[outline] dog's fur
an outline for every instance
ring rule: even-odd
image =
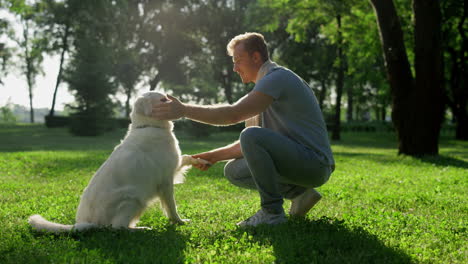
[[[29,218],[29,223],[35,230],[56,233],[85,230],[98,227],[127,228],[134,228],[142,213],[152,201],[159,197],[164,213],[172,223],[184,223],[177,213],[173,190],[173,184],[183,182],[183,174],[188,165],[204,162],[186,155],[182,156],[176,139],[172,131],[174,125],[169,121],[159,121],[150,117],[153,105],[158,104],[167,99],[164,95],[154,92],[148,92],[136,100],[131,116],[132,122],[125,137],[95,174],[81,196],[81,200],[77,210],[75,225],[65,225],[49,222],[39,215],[34,215]]]

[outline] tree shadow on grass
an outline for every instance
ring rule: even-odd
[[[251,229],[239,229],[238,234],[240,238],[244,232],[248,232],[256,240],[261,244],[265,244],[272,245],[276,259],[276,263],[373,263],[393,263],[398,264],[411,263],[411,258],[403,252],[386,246],[375,236],[360,228],[352,229],[348,227],[340,220],[323,217],[317,220],[291,220],[287,223],[272,227],[268,226],[261,226]]]
[[[468,162],[463,160],[447,156],[441,155],[435,156],[428,156],[414,157],[422,162],[432,164],[436,166],[446,167],[448,166],[460,168],[468,168]],[[338,152],[334,152],[334,156],[337,157],[344,156],[342,157],[353,158],[366,159],[375,162],[379,163],[392,164],[398,164],[402,162],[394,157],[382,154],[376,153],[358,153]]]
[[[0,143],[0,152],[39,151],[53,151],[57,150],[76,151],[99,150],[112,150],[120,141],[125,135],[126,129],[118,129],[113,131],[107,132],[102,135],[95,137],[83,137],[73,136],[64,128],[55,128],[49,129],[42,125],[31,125],[27,126],[0,126],[0,136],[3,140]]]
[[[183,263],[185,258],[184,254],[187,238],[178,231],[173,225],[167,224],[168,225],[158,227],[158,229],[133,231],[123,230],[117,230],[108,228],[96,229],[80,232],[75,232],[57,235],[34,232],[34,236],[39,237],[51,238],[57,242],[61,239],[71,239],[78,242],[77,246],[71,252],[69,248],[63,250],[64,255],[60,256],[56,256],[47,254],[43,255],[36,255],[38,263],[44,263],[57,261],[60,262],[69,260],[73,260],[78,263],[140,263]]]
[[[184,254],[187,238],[178,231],[173,225],[167,224],[166,226],[162,226],[157,229],[137,231],[132,232],[124,230],[106,230],[81,233],[74,236],[80,243],[80,249],[88,251],[97,251],[112,263],[183,263],[185,258]]]
[[[463,160],[447,156],[439,155],[435,156],[426,156],[416,157],[422,162],[444,167],[448,166],[461,168],[468,169],[468,162],[467,162]]]

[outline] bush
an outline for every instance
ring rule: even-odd
[[[242,131],[245,127],[244,123],[240,123],[235,125],[220,127],[215,126],[201,123],[189,120],[180,120],[174,122],[175,131],[182,131],[188,134],[197,138],[208,137],[213,133],[226,132]]]
[[[7,104],[6,106],[0,107],[0,123],[13,124],[17,123],[17,119],[13,112],[11,108],[11,105]]]
[[[67,127],[71,125],[71,120],[72,118],[68,116],[51,116],[47,115],[46,117],[45,115],[45,121],[46,127],[50,128],[61,127]],[[130,119],[126,118],[111,118],[106,121],[107,124],[108,122],[108,129],[117,128],[128,128],[129,124],[131,123]]]
[[[71,119],[67,116],[54,116],[46,115],[45,118],[45,123],[46,127],[50,128],[61,127],[65,127],[69,126],[70,120]]]
[[[72,134],[78,136],[96,136],[100,135],[105,132],[117,128],[118,123],[115,119],[103,118],[97,117],[100,115],[94,115],[94,113],[89,114],[75,114],[71,115],[69,129]]]
[[[116,92],[117,86],[112,83],[112,61],[111,50],[108,46],[108,40],[104,34],[95,34],[91,31],[85,30],[77,32],[77,36],[75,46],[75,51],[64,74],[64,79],[68,84],[70,90],[74,92],[75,100],[74,105],[69,107],[73,113],[70,121],[70,130],[72,134],[82,136],[96,136],[117,127],[117,123],[112,118],[113,114],[114,104],[110,97]],[[87,25],[86,17],[82,18],[86,21],[80,21]]]
[[[183,131],[192,136],[199,138],[205,137],[209,137],[212,133],[216,131],[216,127],[209,125],[201,123],[188,120],[180,120],[175,122],[174,123],[174,130],[179,131]]]
[[[115,118],[113,119],[115,123],[117,126],[117,128],[128,128],[128,127],[131,122],[132,121],[128,118]]]
[[[393,125],[391,122],[381,121],[354,121],[350,122],[346,122],[341,124],[341,131],[344,132],[387,132],[394,131]]]

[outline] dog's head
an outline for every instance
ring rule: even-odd
[[[157,120],[151,117],[153,105],[161,104],[169,100],[166,95],[156,92],[150,91],[152,92],[147,92],[142,95],[138,97],[134,103],[132,111],[130,115],[131,120],[133,125],[138,126],[170,127],[173,122]]]

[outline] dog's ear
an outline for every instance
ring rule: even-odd
[[[134,105],[134,109],[132,110],[136,111],[134,112],[141,115],[150,116],[152,112],[152,106],[150,98],[144,97],[140,97],[135,101]]]

